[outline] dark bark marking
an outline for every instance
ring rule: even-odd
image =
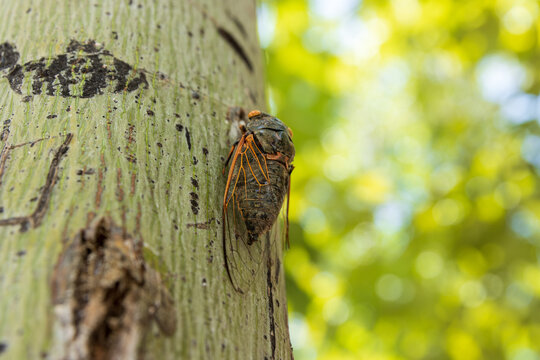
[[[245,38],[249,37],[248,36],[247,32],[241,21],[235,16],[229,12],[227,10],[227,15],[235,25],[240,32],[241,32],[244,37]]]
[[[128,126],[126,137],[127,138],[127,142],[125,148],[126,154],[126,158],[129,162],[134,163],[138,162],[136,156],[132,148],[135,141],[135,135],[136,131],[135,129],[135,125],[132,124]]]
[[[199,187],[198,181],[195,178],[191,177],[191,182],[194,187],[198,189]]]
[[[95,174],[95,169],[92,168],[88,169],[87,170],[86,165],[83,169],[79,170],[77,170],[76,175],[82,176],[83,175],[91,175]]]
[[[105,169],[105,165],[104,154],[102,153],[100,157],[101,162],[101,166],[98,169],[98,179],[96,195],[95,204],[96,204],[96,208],[99,208],[101,203],[101,197],[103,190],[103,184],[102,186],[103,180],[103,173]]]
[[[7,141],[10,131],[10,127],[11,121],[12,120],[8,119],[3,122],[3,127],[1,132],[0,133],[0,141]]]
[[[198,194],[194,193],[196,192],[191,192],[190,195],[190,200],[192,212],[196,215],[197,215],[199,211],[199,207],[198,198],[199,200]]]
[[[124,193],[121,182],[122,182],[122,172],[120,168],[117,168],[117,187],[116,196],[118,201],[121,202],[122,202],[124,197]]]
[[[19,144],[13,145],[12,144],[11,149],[14,149],[28,145],[30,145],[30,147],[32,147],[37,143],[41,141],[51,139],[48,137],[46,138],[42,138],[35,140],[26,142]],[[55,136],[51,137],[54,138],[54,137]]]
[[[52,190],[58,179],[59,166],[62,156],[66,154],[69,149],[69,144],[74,136],[70,133],[66,135],[66,139],[62,145],[58,149],[51,163],[47,177],[45,185],[38,201],[37,207],[31,217],[33,221],[32,222],[33,227],[39,226],[46,212],[48,204],[52,191]]]
[[[16,63],[20,57],[13,46],[7,43],[0,44],[0,70],[7,69],[8,73],[6,76],[12,90],[19,94],[24,95],[23,101],[29,101],[32,95],[39,95],[45,90],[45,95],[54,96],[88,98],[103,94],[105,89],[110,88],[110,92],[117,93],[126,91],[131,92],[140,88],[148,89],[149,85],[146,79],[145,71],[135,69],[130,65],[115,57],[109,51],[105,50],[93,40],[88,40],[85,44],[72,39],[66,49],[66,53],[60,54],[50,58],[43,57],[37,60],[31,60],[22,65]],[[31,80],[31,89],[29,92],[22,84],[26,74]]]
[[[208,220],[208,221],[200,223],[190,223],[186,224],[186,227],[188,228],[195,227],[193,228],[208,230],[210,227],[211,223],[215,221],[215,218],[212,218]]]
[[[16,49],[12,44],[6,42],[1,44],[0,45],[0,70],[6,69],[14,66],[17,62],[20,56]]]
[[[135,194],[136,182],[136,173],[132,172],[131,175],[130,192],[130,196],[133,196]]]
[[[3,342],[0,342],[0,354],[4,353],[7,349],[8,346],[7,343]]]
[[[88,53],[95,53],[99,52],[103,50],[103,46],[98,45],[95,41],[90,39],[85,43],[81,43],[76,40],[72,39],[66,49],[67,52],[73,52],[82,51]]]
[[[141,227],[141,222],[142,212],[141,203],[139,202],[137,202],[137,207],[136,222],[135,226],[137,234],[138,233],[140,233]]]
[[[253,72],[253,67],[252,63],[247,54],[243,48],[240,44],[229,31],[220,26],[217,26],[218,33],[231,47],[244,63],[250,72]]]
[[[276,256],[275,276],[275,283],[278,284],[279,284],[280,273],[281,267],[281,262],[278,256]],[[276,300],[278,304],[279,307],[279,302]]]
[[[176,313],[173,299],[161,279],[160,274],[145,263],[142,252],[142,240],[131,236],[122,229],[116,226],[110,218],[103,218],[79,232],[64,248],[58,259],[51,280],[51,294],[57,320],[58,332],[65,358],[74,360],[139,358],[144,356],[143,351],[139,345],[144,342],[144,337],[149,334],[154,321],[165,336],[172,336],[176,330]]]
[[[11,147],[6,144],[2,149],[0,152],[0,187],[2,183],[2,179],[5,167],[6,162],[10,151],[11,151]]]
[[[186,130],[185,134],[186,140],[188,146],[188,150],[191,150],[191,140],[189,131],[187,127],[184,129]]]
[[[0,220],[0,226],[17,225],[21,225],[21,232],[23,232],[30,228],[35,228],[40,225],[43,218],[45,216],[52,191],[58,179],[59,165],[62,158],[67,152],[69,149],[69,144],[74,136],[70,133],[69,133],[61,146],[57,150],[51,162],[44,186],[43,187],[37,203],[36,208],[32,214],[24,217],[16,217]],[[34,143],[43,139],[41,139],[29,143]]]

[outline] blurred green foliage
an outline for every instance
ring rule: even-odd
[[[266,53],[269,109],[292,128],[297,151],[291,199],[291,248],[286,255],[291,334],[296,359],[502,359],[525,360],[540,359],[540,199],[539,192],[540,156],[540,3],[536,0],[309,0],[263,0],[258,7],[260,39]]]

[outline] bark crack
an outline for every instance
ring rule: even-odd
[[[58,179],[59,167],[62,157],[66,154],[69,149],[69,144],[73,138],[73,134],[68,133],[62,145],[57,150],[51,162],[44,186],[39,197],[36,207],[33,213],[29,215],[20,217],[14,217],[0,220],[0,226],[21,225],[21,233],[31,228],[35,228],[39,226],[46,213],[52,192],[53,189]],[[0,157],[0,176],[2,175],[7,157],[7,153],[14,148],[29,144],[33,144],[44,139],[39,139],[32,142],[11,146],[8,151],[2,151],[2,155]]]
[[[207,230],[209,229],[211,224],[215,221],[215,218],[211,218],[205,222],[194,223],[190,223],[186,224],[186,227],[189,228],[194,227],[194,228]]]
[[[215,27],[218,34],[234,51],[240,58],[244,63],[250,72],[253,73],[254,69],[253,64],[249,57],[247,53],[238,40],[233,36],[231,32],[227,30],[212,16],[200,5],[196,1],[192,0],[187,0],[192,6],[200,11],[204,16],[210,20]],[[246,35],[245,30],[241,24],[233,18],[231,19],[239,29],[241,33],[245,36]]]
[[[271,257],[269,252],[267,264],[267,291],[268,295],[269,321],[270,343],[271,341],[272,360],[276,359],[275,358],[276,342],[276,338],[275,329],[276,327],[274,315],[274,300],[273,287],[271,265]]]
[[[252,63],[243,47],[240,44],[232,34],[221,26],[217,26],[217,32],[231,47],[244,63],[250,72],[253,72],[253,67]]]

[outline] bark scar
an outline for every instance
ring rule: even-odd
[[[29,215],[20,217],[13,217],[0,220],[0,226],[19,225],[21,226],[20,232],[24,232],[30,228],[35,228],[39,226],[46,213],[52,192],[53,189],[58,179],[59,167],[62,157],[66,154],[69,149],[69,144],[73,138],[73,134],[68,133],[62,145],[57,150],[51,162],[44,186],[38,199],[36,207],[33,213]],[[0,180],[2,175],[7,157],[7,152],[2,151],[2,155],[0,157]],[[35,143],[44,139],[40,139],[32,142],[11,146],[11,149],[28,144]]]
[[[105,360],[142,358],[145,354],[140,345],[145,343],[144,339],[155,322],[163,335],[170,336],[176,332],[176,313],[174,301],[163,282],[159,273],[145,263],[142,253],[142,240],[133,237],[115,224],[108,216],[79,231],[72,241],[68,242],[59,257],[51,281],[51,292],[56,318],[55,328],[59,345],[63,353],[62,359],[78,360],[97,359]]]

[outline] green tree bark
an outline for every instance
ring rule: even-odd
[[[225,181],[221,172],[231,141],[231,107],[265,108],[262,61],[256,35],[254,2],[250,0],[158,1],[109,1],[92,3],[75,1],[42,2],[1,0],[0,31],[0,167],[0,359],[66,359],[138,357],[161,359],[292,359],[287,323],[286,300],[280,250],[265,265],[247,295],[235,293],[224,271],[221,238],[221,205]]]

